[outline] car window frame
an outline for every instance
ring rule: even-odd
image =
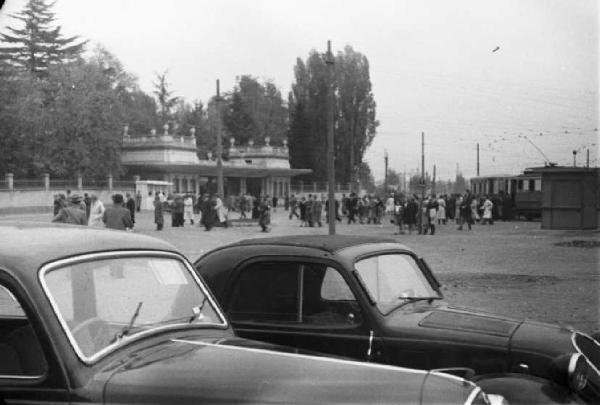
[[[305,263],[324,265],[332,268],[339,273],[352,293],[361,312],[361,322],[351,325],[312,325],[305,323],[288,323],[266,322],[238,321],[230,321],[237,326],[242,325],[253,325],[266,326],[279,329],[283,328],[295,330],[339,330],[343,331],[358,330],[363,330],[368,323],[367,317],[362,300],[361,294],[357,291],[357,287],[353,287],[353,281],[351,275],[343,269],[343,265],[332,259],[323,259],[311,257],[306,257],[294,255],[266,255],[262,256],[255,256],[239,263],[235,267],[231,272],[226,284],[226,288],[223,294],[223,307],[226,313],[229,314],[233,301],[232,296],[236,284],[243,271],[250,266],[259,263],[293,262],[299,265]]]
[[[413,252],[408,250],[398,249],[384,249],[374,252],[369,252],[355,256],[352,261],[352,274],[360,288],[367,298],[371,306],[377,309],[379,315],[386,317],[389,313],[382,312],[368,289],[356,267],[356,263],[363,260],[383,255],[396,254],[404,254],[412,257],[423,274],[423,275],[432,288],[438,295],[440,299],[444,299],[441,289],[441,285],[424,260]]]
[[[210,290],[191,264],[183,255],[171,251],[149,250],[131,250],[110,251],[87,253],[46,263],[38,271],[38,280],[41,284],[43,293],[50,304],[54,315],[58,320],[62,330],[67,338],[69,345],[80,361],[87,365],[92,365],[131,342],[138,341],[148,336],[168,331],[180,329],[204,329],[210,327],[224,330],[230,327],[228,319]],[[190,273],[196,282],[222,322],[202,324],[179,323],[167,324],[126,336],[90,356],[86,356],[81,350],[60,310],[58,304],[52,295],[45,279],[45,275],[51,271],[80,263],[97,260],[123,258],[139,257],[150,257],[167,258],[179,260]]]
[[[16,277],[4,267],[0,267],[0,286],[6,289],[12,297],[16,300],[23,310],[23,316],[11,316],[10,319],[26,319],[32,328],[37,339],[44,356],[44,361],[46,364],[46,368],[45,372],[39,375],[28,376],[26,375],[20,375],[0,374],[0,390],[4,387],[8,386],[31,387],[38,387],[43,386],[46,381],[48,381],[53,369],[53,359],[48,351],[47,346],[43,341],[44,337],[40,335],[40,329],[43,322],[40,318],[36,316],[33,306],[24,287]],[[64,376],[61,376],[61,380],[64,381]]]

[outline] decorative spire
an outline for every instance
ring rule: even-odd
[[[169,131],[169,126],[168,124],[164,124],[163,127],[164,131],[164,135],[167,136],[169,135],[168,129]]]
[[[269,146],[270,142],[270,137],[268,136],[266,137],[265,138],[265,146],[269,147],[270,145]]]
[[[123,130],[123,136],[124,138],[128,138],[129,137],[128,130],[129,128],[127,124],[125,124]]]
[[[191,127],[189,131],[190,132],[190,136],[193,137],[195,137],[195,127]]]
[[[231,136],[229,140],[230,144],[230,148],[233,149],[235,144],[235,139],[232,135],[232,138]]]
[[[154,136],[152,137],[156,136],[156,129],[154,128],[152,128],[150,132],[151,136]]]

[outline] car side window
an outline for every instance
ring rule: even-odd
[[[44,375],[47,370],[47,364],[38,339],[27,317],[15,295],[5,286],[0,283],[0,378],[21,377],[38,377]]]
[[[302,266],[304,271],[303,282],[303,306],[302,321],[304,325],[331,326],[335,327],[356,325],[362,322],[360,308],[352,291],[340,273],[334,268],[319,264],[306,264]]]
[[[337,270],[322,264],[290,262],[278,262],[276,263],[255,263],[242,270],[234,285],[228,310],[232,321],[267,323],[280,323],[313,326],[345,326],[359,324],[362,320],[358,304],[350,288]]]
[[[257,263],[249,266],[242,271],[234,286],[231,303],[229,307],[229,316],[232,321],[273,322],[298,322],[298,265],[294,263]]]

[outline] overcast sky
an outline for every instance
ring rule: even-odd
[[[297,57],[306,58],[312,48],[324,52],[327,40],[331,40],[335,52],[348,44],[368,57],[380,125],[375,139],[365,156],[377,179],[383,178],[383,155],[388,151],[390,167],[399,172],[414,172],[420,165],[421,131],[425,132],[426,170],[430,172],[435,163],[438,177],[453,178],[458,167],[467,178],[476,174],[476,143],[480,144],[481,174],[518,174],[523,168],[543,164],[546,156],[550,161],[568,165],[573,163],[573,150],[578,150],[577,163],[583,164],[589,147],[592,165],[598,165],[598,52],[598,2],[594,0],[509,0],[503,1],[459,0],[402,1],[396,0],[306,0],[296,1],[274,0],[165,1],[151,0],[57,0],[55,8],[56,16],[66,35],[77,35],[104,46],[121,60],[127,70],[137,76],[142,89],[150,93],[155,72],[167,71],[174,92],[190,101],[198,99],[204,102],[215,92],[215,80],[220,78],[222,91],[231,90],[237,76],[244,74],[274,81],[286,99],[293,79],[293,68]],[[21,10],[25,0],[7,0],[0,16],[0,29],[15,22],[5,14]]]

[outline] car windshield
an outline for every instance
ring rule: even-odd
[[[441,298],[421,270],[413,257],[407,254],[384,254],[363,259],[355,262],[355,269],[362,283],[382,314],[387,315],[396,309],[412,302]]]
[[[54,308],[77,353],[83,360],[90,361],[136,335],[149,333],[154,330],[190,324],[195,325],[225,325],[224,320],[197,279],[183,262],[175,257],[135,256],[128,257],[122,255],[118,257],[100,257],[51,269],[42,273],[42,281]]]

